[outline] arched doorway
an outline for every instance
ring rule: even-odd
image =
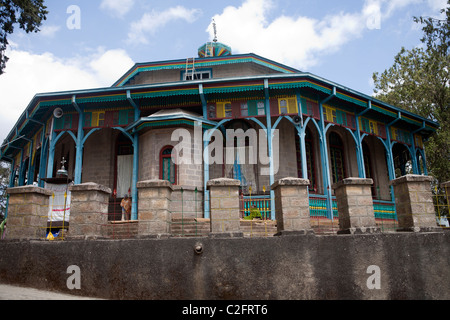
[[[115,147],[116,145],[115,163],[114,186],[118,198],[123,198],[126,194],[130,197],[132,180],[133,164],[133,148],[131,140],[123,134],[121,133],[117,135]]]
[[[393,146],[392,150],[394,165],[395,174],[396,178],[412,173],[413,171],[411,156],[411,155],[408,149],[404,144],[397,142]]]
[[[332,131],[329,135],[329,144],[330,160],[331,176],[331,180],[332,184],[334,184],[341,180],[343,180],[346,176],[346,168],[344,148],[344,144],[342,139],[340,135],[336,132]]]
[[[309,191],[315,194],[318,190],[317,173],[316,167],[317,169],[316,158],[315,145],[315,141],[312,132],[308,126],[305,131],[305,142],[306,156],[307,176],[310,182]],[[295,133],[296,155],[297,163],[297,167],[298,177],[301,178],[302,176],[302,160],[300,146],[300,138],[296,131]]]
[[[227,132],[226,139],[233,139],[233,142],[227,140],[225,144],[227,147],[232,146],[234,162],[232,163],[227,163],[226,151],[224,154],[224,176],[230,178],[240,180],[242,193],[246,195],[251,193],[255,194],[262,188],[259,188],[259,176],[257,173],[258,165],[256,159],[252,158],[252,154],[255,157],[254,150],[257,150],[257,143],[258,139],[256,131],[247,121],[241,120],[235,120],[229,122],[226,127]],[[227,133],[231,133],[230,137]]]

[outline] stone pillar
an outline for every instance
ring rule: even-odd
[[[9,200],[6,231],[6,239],[46,239],[46,232],[49,208],[49,198],[52,194],[51,191],[35,186],[21,186],[23,187],[8,188],[6,192],[9,196]]]
[[[170,182],[165,180],[149,180],[147,181],[140,181],[137,185],[139,202],[138,203],[138,216],[139,222],[138,233],[138,237],[142,238],[149,237],[170,237],[170,228],[172,220],[170,209],[171,194],[173,190]]]
[[[275,214],[277,222],[277,235],[304,234],[314,234],[310,222],[309,198],[308,187],[310,183],[308,179],[287,177],[275,182],[271,187],[275,194]]]
[[[105,186],[90,182],[71,186],[69,188],[71,195],[70,224],[67,236],[68,239],[81,239],[85,240],[90,239],[94,239],[106,237],[106,226],[108,222],[108,213],[109,195],[111,194],[111,190]]]
[[[240,229],[240,216],[239,191],[240,181],[235,179],[223,178],[219,178],[217,179],[209,180],[207,183],[207,189],[210,190],[210,218],[211,230],[210,237],[242,237],[243,233]]]
[[[335,192],[339,217],[339,229],[338,234],[350,234],[373,233],[379,232],[381,231],[376,225],[371,188],[373,181],[372,179],[358,178],[346,178],[333,185]]]
[[[432,177],[419,175],[406,175],[393,180],[389,183],[393,186],[394,190],[395,200],[399,231],[437,231],[441,230],[437,226],[434,206],[432,196],[431,187]]]

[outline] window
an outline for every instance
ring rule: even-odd
[[[127,122],[128,120],[127,124],[129,124],[133,122],[134,122],[134,110],[129,110],[128,113],[128,117]]]
[[[203,70],[204,71],[199,70],[201,71],[188,72],[184,72],[183,79],[186,80],[193,80],[210,79],[211,77],[211,71]]]
[[[105,116],[105,112],[99,112],[98,115],[98,126],[104,126]]]
[[[226,103],[225,106],[225,117],[232,117],[232,107],[231,103]]]
[[[331,111],[332,117],[332,121],[333,123],[337,123],[337,116],[336,109],[332,109]]]
[[[208,108],[208,118],[216,118],[216,106],[214,105],[209,105]]]
[[[173,184],[176,184],[177,178],[176,170],[176,166],[172,159],[172,155],[173,147],[171,146],[166,146],[161,150],[160,157],[160,179],[162,180],[166,180]]]
[[[279,113],[282,114],[294,114],[298,113],[297,102],[297,100],[295,96],[294,97],[290,97],[282,98],[278,100],[279,106]]]
[[[331,132],[329,136],[330,150],[330,162],[332,174],[332,183],[336,183],[341,180],[345,178],[345,174],[344,147],[341,139],[337,133]]]
[[[90,120],[90,126],[95,127],[104,126],[105,122],[105,112],[103,111],[99,111],[101,112],[92,112]],[[87,116],[85,119],[85,125],[87,121]]]
[[[84,116],[84,127],[91,127],[91,122],[92,114],[90,113],[85,113]]]
[[[247,102],[242,102],[241,105],[241,116],[248,116],[248,106]]]
[[[71,129],[72,127],[72,116],[69,114],[64,116],[64,120],[63,129],[68,130],[66,129]]]
[[[287,100],[283,99],[281,100],[280,100],[279,104],[279,108],[280,114],[286,114],[288,113]]]
[[[114,111],[112,115],[112,120],[113,118],[112,123],[114,125],[119,125],[119,113],[118,111]]]
[[[355,116],[352,115],[347,113],[346,115],[347,117],[347,124],[350,128],[355,130],[356,128],[356,123]]]
[[[265,103],[262,101],[258,101],[257,104],[257,114],[260,115],[265,115]]]
[[[232,117],[232,107],[231,102],[217,102],[216,105],[216,116],[217,118],[221,118]]]

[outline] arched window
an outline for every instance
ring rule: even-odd
[[[171,146],[167,146],[163,148],[162,147],[160,154],[160,179],[162,180],[166,180],[173,184],[176,184],[177,182],[176,166],[172,159],[172,155],[173,147]]]
[[[344,150],[344,146],[342,141],[339,135],[335,132],[331,132],[329,136],[330,154],[330,163],[332,174],[332,183],[336,183],[341,180],[345,178],[345,169]]]
[[[376,182],[374,178],[373,170],[371,162],[371,156],[369,147],[365,141],[362,142],[364,165],[366,178],[370,178],[373,179],[373,183],[371,188],[372,194],[373,197],[378,199],[380,197],[379,196],[376,191],[377,185],[376,187]]]
[[[400,143],[395,143],[392,149],[396,178],[412,173],[412,166],[411,155],[407,148],[404,144]]]
[[[308,175],[307,175],[310,182],[309,191],[312,192],[316,192],[317,188],[316,171],[314,151],[312,133],[308,127],[306,130],[305,140],[306,158],[307,169]],[[299,137],[297,133],[295,133],[297,163],[298,177],[301,178],[302,176],[302,168],[301,157],[300,144]]]

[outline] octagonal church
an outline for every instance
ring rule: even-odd
[[[111,188],[109,212],[111,221],[117,220],[113,213],[121,211],[118,205],[125,196],[131,197],[131,221],[139,219],[137,183],[141,181],[158,179],[170,181],[175,196],[196,198],[195,207],[174,202],[172,210],[179,215],[208,219],[210,214],[209,192],[206,186],[210,179],[225,177],[239,180],[243,217],[249,215],[250,207],[258,207],[264,219],[275,220],[274,194],[270,187],[276,180],[286,177],[308,178],[311,215],[325,219],[333,219],[338,217],[332,185],[347,177],[372,178],[371,188],[376,218],[395,219],[394,193],[388,182],[407,173],[428,174],[423,143],[438,127],[436,123],[316,75],[296,69],[254,54],[232,54],[232,49],[216,40],[199,47],[198,56],[174,60],[137,63],[110,87],[38,94],[32,99],[6,138],[1,149],[1,160],[11,163],[10,187],[33,185],[54,190],[68,210],[70,199],[62,196],[68,185],[92,182]],[[48,218],[56,224],[61,218]]]

